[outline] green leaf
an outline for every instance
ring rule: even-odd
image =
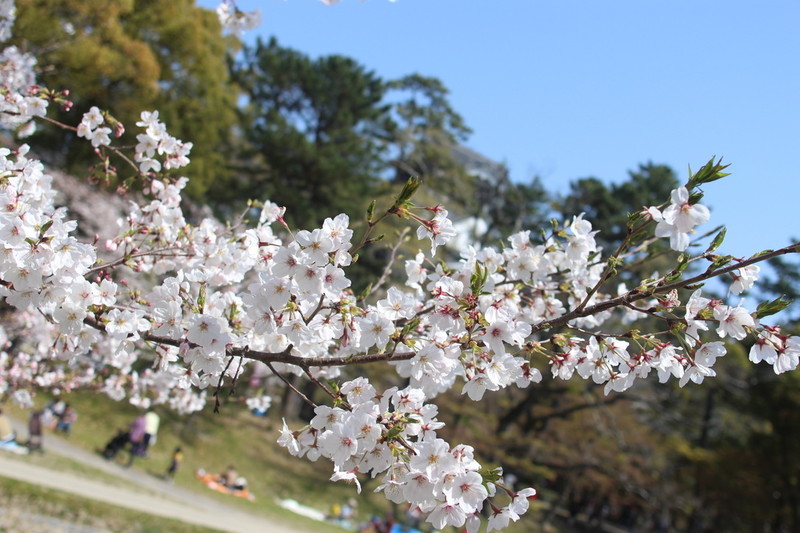
[[[678,258],[678,265],[675,270],[677,272],[683,272],[688,265],[690,257],[689,254],[681,253]]]
[[[200,285],[197,303],[197,313],[204,313],[204,308],[206,301],[206,295],[207,291],[205,282]]]
[[[480,294],[482,290],[485,283],[488,272],[488,268],[483,268],[482,270],[480,263],[476,262],[475,269],[472,275],[470,280],[470,284],[471,290],[473,294]]]
[[[385,234],[381,234],[376,237],[368,239],[365,241],[365,245],[369,245],[380,241],[385,238]]]
[[[768,254],[773,252],[775,250],[770,249],[766,249],[766,250],[761,251],[753,255],[751,258],[757,258]]]
[[[730,175],[730,173],[721,172],[725,170],[730,164],[722,165],[722,158],[715,162],[716,155],[714,156],[693,175],[690,174],[691,176],[687,185],[689,189],[705,183],[709,183]]]
[[[734,257],[730,255],[721,256],[715,255],[711,256],[712,264],[708,267],[707,271],[711,271],[716,270],[723,267],[729,263]]]
[[[785,295],[782,295],[777,298],[769,302],[764,302],[758,305],[756,312],[756,318],[760,319],[767,316],[773,315],[781,311],[787,307],[792,303],[792,299],[785,299]]]
[[[372,221],[376,204],[376,201],[373,199],[370,203],[367,210],[367,221],[370,222]]]
[[[416,176],[411,176],[407,181],[399,195],[395,203],[396,206],[399,206],[407,204],[420,186],[422,181]]]
[[[40,236],[41,238],[53,224],[54,220],[50,219],[42,225],[39,232]]]
[[[337,381],[333,379],[329,379],[326,383],[330,389],[334,394],[339,394],[340,389],[338,381]]]
[[[613,256],[608,258],[607,263],[607,267],[611,276],[616,276],[618,272],[619,267],[624,264],[624,261],[618,257]]]
[[[631,212],[627,214],[627,228],[632,229],[637,223],[643,219],[642,211],[635,212]]]
[[[358,300],[362,300],[362,301],[369,297],[371,293],[373,288],[373,284],[370,282],[361,293],[358,297]]]
[[[407,335],[418,327],[421,321],[420,321],[419,317],[415,317],[404,325],[401,331],[401,336]]]
[[[706,251],[706,253],[711,253],[715,251],[722,243],[726,235],[726,228],[723,226],[713,240]]]
[[[392,440],[396,438],[401,435],[401,434],[406,427],[402,424],[396,424],[384,434],[384,440]]]

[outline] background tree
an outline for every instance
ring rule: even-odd
[[[19,0],[13,42],[38,57],[39,81],[50,89],[69,88],[74,105],[71,111],[58,113],[54,116],[66,124],[76,125],[92,104],[109,111],[131,131],[141,111],[157,109],[173,135],[193,142],[190,195],[201,200],[212,181],[226,181],[227,174],[222,147],[235,120],[236,93],[230,87],[226,59],[227,50],[236,45],[235,39],[223,38],[217,16],[212,12],[195,6],[194,0],[159,1],[155,0]],[[47,128],[32,139],[34,147],[51,160],[64,162],[72,172],[97,161],[90,147],[71,133],[53,128]],[[127,134],[122,143],[135,144],[135,136]]]
[[[330,210],[347,213],[352,218],[362,217],[367,203],[377,192],[386,144],[393,128],[384,99],[386,87],[379,77],[350,58],[342,56],[327,56],[314,60],[303,53],[280,46],[274,38],[265,43],[259,39],[254,47],[245,48],[242,58],[233,65],[233,74],[247,102],[242,111],[242,164],[238,169],[238,178],[230,189],[214,189],[224,199],[267,198],[287,208],[287,216],[291,224],[303,227],[318,225]]]
[[[410,176],[420,177],[428,190],[442,197],[441,201],[449,206],[458,205],[470,213],[474,210],[477,202],[476,191],[478,180],[467,171],[463,162],[459,160],[457,151],[471,132],[460,115],[451,106],[447,98],[449,91],[439,79],[415,73],[387,83],[387,100],[392,102],[390,111],[395,124],[391,145],[393,155],[389,162],[394,169],[393,182],[403,185]]]
[[[657,205],[664,201],[679,184],[676,174],[670,167],[649,162],[640,165],[636,171],[629,171],[628,179],[618,183],[607,184],[595,177],[581,178],[570,183],[570,192],[558,202],[559,211],[567,218],[586,212],[586,220],[591,220],[596,227],[602,227],[603,231],[597,235],[598,243],[607,248],[622,241],[626,234],[627,214],[640,211],[644,206]]]
[[[551,195],[546,190],[538,177],[534,177],[528,182],[511,182],[506,171],[498,180],[490,181],[482,181],[479,186],[478,199],[480,217],[485,217],[488,222],[488,228],[484,242],[489,243],[497,240],[500,236],[512,234],[524,230],[535,230],[548,227],[547,221],[552,212]]]

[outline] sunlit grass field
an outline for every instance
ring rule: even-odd
[[[324,459],[315,463],[292,457],[276,443],[281,422],[277,413],[270,413],[265,417],[255,416],[240,403],[230,402],[221,407],[221,413],[213,414],[211,405],[201,412],[184,417],[164,408],[154,409],[160,416],[161,422],[156,443],[150,447],[147,458],[136,458],[133,467],[167,483],[165,475],[173,451],[178,445],[183,449],[184,460],[173,484],[250,512],[272,518],[304,532],[334,532],[343,530],[334,524],[317,522],[287,511],[278,505],[278,499],[293,499],[323,512],[354,497],[358,503],[357,521],[368,521],[372,515],[383,516],[390,511],[402,522],[406,509],[394,506],[379,494],[372,493],[380,480],[362,479],[362,494],[358,494],[354,486],[329,482],[332,471],[330,463]],[[63,396],[77,411],[78,419],[73,425],[69,441],[76,446],[98,454],[118,429],[125,428],[144,411],[124,402],[115,402],[104,395],[90,392],[76,392]],[[194,471],[201,468],[213,473],[222,471],[229,465],[233,465],[239,473],[247,478],[250,489],[257,499],[253,502],[209,490],[195,478]],[[71,471],[114,485],[126,483],[112,475],[86,467],[80,463],[46,452],[42,457],[36,454],[23,459],[54,469]],[[539,531],[535,511],[506,531],[512,532]],[[12,415],[24,420],[29,412],[6,405]],[[128,459],[128,451],[122,451],[116,459],[121,469]],[[37,397],[37,407],[42,408],[49,398]],[[294,422],[293,427],[301,427],[303,422]]]
[[[186,524],[180,521],[149,515],[136,511],[23,482],[0,477],[0,531],[14,532],[19,531],[54,531],[60,524],[52,519],[70,524],[77,524],[117,533],[150,533],[160,532],[181,533],[213,533],[219,530]]]

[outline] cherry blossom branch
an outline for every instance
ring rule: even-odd
[[[598,292],[601,287],[617,269],[619,265],[617,263],[621,255],[627,250],[634,235],[641,231],[650,221],[646,221],[635,228],[629,228],[625,237],[616,250],[606,262],[606,266],[600,277],[581,302],[574,310],[578,312],[583,310],[594,295]]]
[[[234,359],[230,357],[223,371],[220,373],[217,385],[214,393],[215,403],[213,411],[216,414],[218,414],[220,405],[219,394],[221,390],[224,377]]]
[[[411,352],[367,354],[361,355],[314,357],[305,357],[291,354],[295,347],[290,343],[285,349],[279,352],[267,352],[255,350],[248,347],[226,347],[225,356],[240,357],[262,362],[266,364],[277,363],[292,364],[304,370],[314,367],[324,367],[345,366],[374,363],[389,361],[403,361],[413,358],[417,353]],[[183,340],[154,335],[148,332],[141,334],[143,340],[167,346],[180,347],[185,344],[194,349],[196,344]],[[102,332],[106,331],[105,325],[94,317],[85,317],[84,323]]]
[[[795,243],[786,247],[749,258],[738,263],[714,270],[710,270],[682,281],[678,281],[650,289],[642,290],[638,288],[632,290],[625,294],[579,310],[575,309],[557,318],[532,325],[532,334],[537,332],[568,324],[573,319],[589,316],[623,305],[661,294],[670,292],[671,290],[684,288],[745,267],[787,254],[800,253],[800,243]]]
[[[106,146],[96,148],[95,153],[102,158],[101,154],[102,150],[100,149],[108,149],[134,169],[137,175],[144,175],[139,169],[138,165],[125,154],[122,149],[131,147],[115,147],[111,145],[104,145]],[[45,115],[43,116],[38,116],[34,117],[66,130],[68,131],[77,132],[77,128],[61,122]]]
[[[260,352],[246,347],[242,348],[232,348],[228,351],[228,355],[238,356],[266,363],[271,363],[275,362],[295,365],[304,370],[314,367],[324,367],[347,366],[392,361],[402,361],[410,359],[416,356],[416,352],[386,353],[344,356],[312,357],[304,357],[290,354],[292,347],[291,345],[281,352]]]

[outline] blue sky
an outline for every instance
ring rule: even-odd
[[[262,9],[263,25],[245,36],[245,40],[274,35],[280,43],[312,55],[341,54],[351,56],[386,79],[414,72],[439,77],[451,91],[451,102],[474,132],[466,144],[482,154],[507,164],[515,181],[525,181],[537,174],[551,191],[564,192],[570,180],[593,175],[607,181],[620,181],[641,162],[667,163],[685,180],[688,165],[695,169],[715,154],[732,164],[730,178],[706,186],[706,202],[712,209],[712,220],[705,228],[727,224],[728,238],[721,251],[742,256],[761,249],[784,247],[792,236],[800,238],[800,172],[798,166],[800,131],[800,3],[796,0],[472,0],[345,0],[332,7],[315,0],[238,0],[241,9]],[[213,0],[202,0],[201,5],[214,6]]]

